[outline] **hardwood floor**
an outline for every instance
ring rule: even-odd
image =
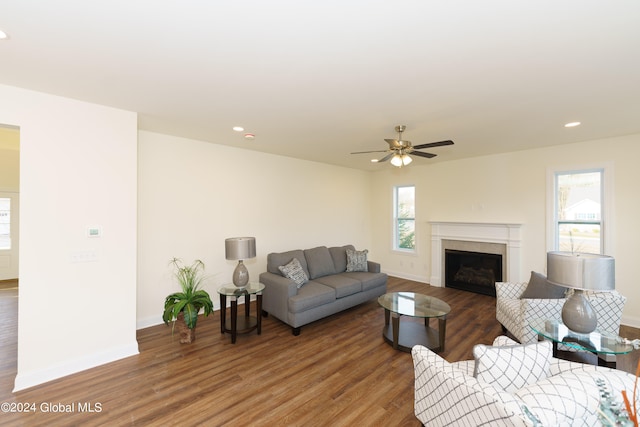
[[[293,336],[289,327],[272,317],[264,318],[262,334],[239,335],[236,344],[231,344],[229,335],[221,335],[219,313],[199,320],[196,341],[192,344],[181,345],[168,326],[160,325],[138,331],[139,355],[85,371],[17,393],[11,393],[16,372],[17,298],[0,298],[2,321],[0,328],[0,401],[18,404],[35,404],[36,413],[0,413],[0,425],[19,426],[72,425],[147,426],[151,425],[313,426],[420,426],[413,414],[413,366],[410,354],[396,351],[383,341],[381,333],[384,322],[384,311],[375,300],[303,327],[299,337]],[[452,309],[447,321],[446,351],[441,355],[450,361],[470,359],[472,346],[477,343],[490,344],[502,329],[495,319],[495,298],[390,277],[388,291],[414,291],[438,297],[449,303]],[[618,367],[633,372],[636,366],[631,358],[618,361]],[[52,412],[59,408],[70,412]],[[415,321],[404,317],[400,322]],[[637,335],[638,329],[628,328]]]

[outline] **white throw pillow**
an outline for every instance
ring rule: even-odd
[[[480,344],[473,347],[473,352],[475,363],[475,369],[474,376],[480,381],[485,382],[508,393],[512,393],[525,386],[547,378],[550,373],[550,363],[552,356],[552,344],[548,340],[537,343],[522,345],[493,347]]]
[[[522,388],[515,393],[538,418],[542,425],[598,425],[597,409],[600,397],[598,388],[595,381],[596,375],[584,372],[566,372],[553,376]]]

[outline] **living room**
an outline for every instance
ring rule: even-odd
[[[209,278],[205,288],[214,295],[216,287],[229,282],[236,263],[224,260],[224,238],[245,235],[257,237],[257,258],[244,261],[254,279],[265,269],[268,252],[351,243],[368,251],[389,275],[429,283],[431,251],[430,221],[443,221],[522,224],[522,244],[519,277],[525,281],[531,270],[546,271],[549,170],[613,165],[613,204],[609,232],[614,236],[610,254],[616,257],[616,289],[627,298],[622,324],[640,328],[640,291],[635,284],[634,247],[638,232],[635,223],[640,204],[636,189],[640,176],[637,160],[640,150],[640,133],[602,138],[585,137],[583,141],[507,152],[433,163],[418,163],[400,169],[384,164],[374,172],[250,150],[243,141],[236,147],[139,129],[137,113],[5,84],[0,85],[0,123],[19,128],[20,152],[20,280],[18,366],[16,391],[138,353],[137,330],[161,323],[161,308],[165,296],[176,289],[168,263],[173,257],[204,260]],[[416,254],[392,251],[393,187],[399,185],[416,185]],[[98,254],[97,262],[71,263],[68,256],[83,250]],[[86,237],[87,227],[99,227],[103,236],[97,239]]]

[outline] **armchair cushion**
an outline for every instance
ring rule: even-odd
[[[564,297],[567,290],[567,288],[553,284],[547,280],[546,276],[536,272],[532,271],[527,287],[520,297],[522,299],[559,299]]]
[[[552,345],[548,340],[537,343],[525,345],[489,346],[479,344],[473,347],[473,354],[475,361],[475,369],[474,376],[480,380],[504,391],[511,393],[527,385],[535,383],[548,377],[550,372],[550,362],[552,358]]]

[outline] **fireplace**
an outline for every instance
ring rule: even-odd
[[[520,282],[520,252],[522,224],[512,223],[476,223],[454,222],[442,222],[432,221],[431,226],[431,274],[429,283],[433,286],[445,286],[445,251],[450,250],[501,255],[501,281]]]
[[[445,249],[445,286],[448,287],[482,294],[495,296],[495,281],[502,281],[502,254],[497,254]]]

